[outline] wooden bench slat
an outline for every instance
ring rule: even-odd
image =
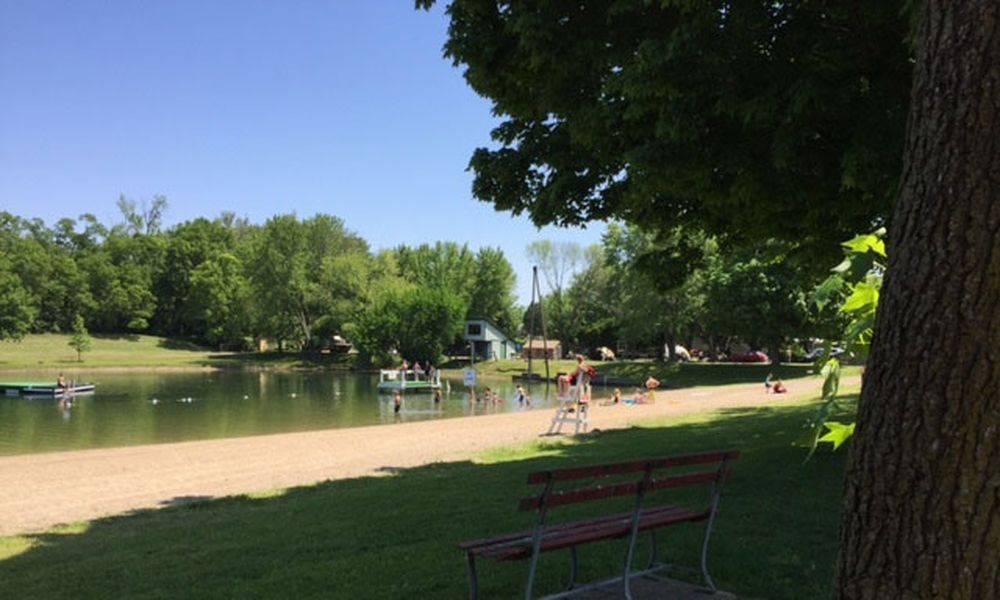
[[[603,499],[627,495],[634,495],[638,489],[638,482],[622,483],[612,485],[601,485],[573,490],[555,492],[549,495],[545,505],[552,507],[599,499]],[[535,510],[541,506],[542,495],[526,497],[522,499],[519,506],[519,510]]]
[[[540,471],[529,474],[528,479],[528,484],[541,484],[550,481],[563,481],[644,471],[648,468],[658,469],[719,462],[739,458],[739,450],[724,451],[676,456],[665,458],[581,467],[571,467],[546,471]]]
[[[458,545],[461,549],[475,552],[478,547],[485,547],[517,540],[526,537],[530,539],[534,530],[530,529],[515,533],[509,534],[482,539],[464,542]],[[580,521],[554,525],[545,529],[548,531],[557,531],[570,528],[575,527],[585,522],[592,522],[596,523],[604,521],[611,521],[619,518],[623,515],[627,516],[631,516],[631,512],[614,515],[610,515],[585,521]]]
[[[632,513],[624,513],[614,520],[607,520],[600,523],[580,523],[578,527],[554,532],[546,531],[543,535],[540,551],[544,552],[566,548],[591,542],[621,538],[630,534],[632,523]],[[677,507],[668,507],[641,516],[637,530],[642,531],[667,525],[704,520],[708,515],[707,511],[696,512]],[[523,544],[510,544],[484,550],[481,554],[499,561],[522,559],[530,556],[532,549],[530,535]]]
[[[551,493],[546,501],[548,507],[553,507],[588,501],[637,494],[639,486],[638,482],[610,485],[601,485]],[[656,490],[693,485],[711,483],[723,476],[718,469],[711,471],[703,471],[670,477],[651,479],[649,490]],[[524,497],[519,504],[519,510],[537,510],[542,505],[542,495]]]
[[[724,475],[719,471],[705,471],[663,478],[659,478],[651,480],[650,485],[650,490],[657,490],[701,484],[710,483],[715,481]]]

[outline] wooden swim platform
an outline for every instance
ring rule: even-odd
[[[23,396],[40,397],[55,397],[69,395],[92,394],[95,390],[95,385],[86,383],[74,384],[65,387],[61,387],[54,383],[32,382],[0,382],[0,395],[11,397]]]

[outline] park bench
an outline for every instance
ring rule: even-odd
[[[621,584],[623,597],[631,600],[630,579],[651,575],[670,566],[659,561],[656,554],[656,530],[681,523],[707,521],[701,552],[701,573],[709,590],[714,593],[716,588],[707,571],[707,547],[718,507],[721,488],[730,471],[730,463],[739,457],[738,449],[611,464],[567,468],[534,472],[528,475],[528,484],[544,486],[540,494],[522,498],[519,510],[538,512],[536,524],[532,530],[462,543],[458,546],[466,553],[470,580],[470,596],[475,600],[478,596],[476,557],[488,558],[500,561],[531,559],[524,598],[531,600],[539,556],[545,552],[563,549],[570,550],[570,578],[568,587],[564,592],[544,597],[549,600],[568,597],[601,587]],[[576,548],[589,543],[627,537],[623,574],[602,581],[581,585],[576,582],[578,567]],[[549,510],[556,507],[629,496],[635,501],[633,510],[555,525],[545,523]],[[654,502],[653,492],[696,485],[709,487],[707,502],[694,508]],[[632,570],[633,557],[638,536],[648,531],[651,537],[651,557],[646,568]]]

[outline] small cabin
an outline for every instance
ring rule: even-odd
[[[502,329],[489,319],[483,318],[470,318],[465,323],[463,339],[471,345],[475,360],[500,360],[510,358],[515,354],[515,342]]]
[[[542,359],[546,358],[546,351],[548,354],[548,359],[552,360],[562,358],[562,351],[560,342],[557,340],[551,340],[533,339],[523,348],[523,356],[526,360],[530,354],[532,359]]]

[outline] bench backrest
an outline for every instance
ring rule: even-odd
[[[543,484],[547,487],[539,494],[523,498],[520,503],[520,510],[541,510],[558,506],[622,496],[632,496],[656,490],[703,484],[714,484],[723,480],[728,476],[730,462],[740,456],[738,449],[601,465],[567,468],[534,472],[528,475],[528,483],[536,485]],[[627,481],[605,485],[599,484],[559,491],[553,489],[555,483],[586,479],[590,480],[631,474],[642,473],[642,477],[634,481]],[[712,464],[712,468],[668,476],[669,469]]]

